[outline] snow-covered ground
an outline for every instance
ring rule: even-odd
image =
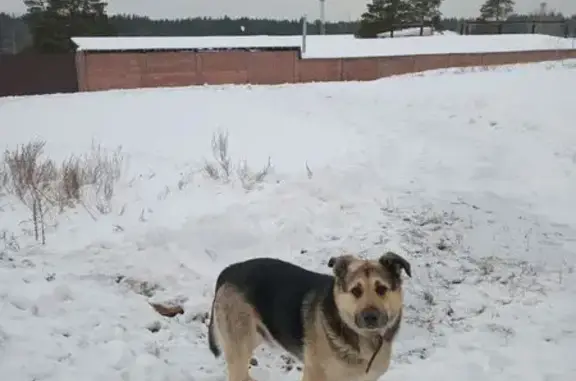
[[[46,247],[33,243],[29,210],[4,190],[0,199],[0,376],[6,381],[186,381],[224,381],[224,366],[207,349],[205,324],[216,275],[226,264],[249,257],[275,256],[327,273],[326,259],[347,249],[374,257],[391,248],[413,262],[413,278],[406,281],[406,319],[394,349],[394,360],[385,380],[472,381],[574,381],[576,337],[576,214],[576,109],[569,90],[576,87],[576,61],[496,68],[446,70],[360,83],[340,83],[275,86],[238,86],[155,89],[0,99],[0,148],[11,149],[36,137],[46,140],[46,155],[59,162],[70,155],[88,152],[93,141],[112,151],[122,145],[122,175],[108,209],[97,208],[97,200],[89,199],[75,209],[49,215]],[[229,184],[210,179],[201,171],[205,159],[211,160],[210,137],[216,130],[227,131],[234,166],[243,158],[256,170],[270,158],[274,168],[262,182],[248,192],[238,183],[235,172]],[[253,374],[258,381],[296,381],[301,376],[279,351],[261,348]],[[185,313],[172,319],[159,316],[147,303],[151,301],[183,303]]]

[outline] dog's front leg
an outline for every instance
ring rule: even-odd
[[[308,353],[305,355],[304,362],[303,373],[301,381],[328,381],[326,373],[324,367],[319,364],[319,358],[312,353]]]

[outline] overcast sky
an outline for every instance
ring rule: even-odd
[[[250,17],[299,18],[306,12],[310,18],[317,18],[319,14],[318,0],[109,0],[109,13],[124,13],[144,15],[154,18],[182,18],[200,16],[220,16],[227,15],[231,17],[244,16]],[[342,20],[346,21],[358,18],[365,9],[367,0],[326,0],[326,17],[331,20]],[[444,0],[442,11],[445,16],[477,16],[479,7],[486,0]],[[548,7],[567,14],[576,14],[576,0],[548,0]],[[11,13],[23,13],[25,9],[22,0],[0,0],[0,11]],[[516,0],[516,11],[520,13],[530,12],[538,8],[541,0]]]

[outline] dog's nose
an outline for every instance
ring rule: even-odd
[[[377,310],[373,309],[369,309],[362,312],[362,319],[365,327],[368,328],[375,328],[379,326],[380,325],[380,321],[382,317],[380,312]]]

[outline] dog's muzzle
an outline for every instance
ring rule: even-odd
[[[367,308],[356,315],[355,322],[358,327],[362,329],[376,329],[384,327],[388,323],[388,318],[387,314],[375,308]]]

